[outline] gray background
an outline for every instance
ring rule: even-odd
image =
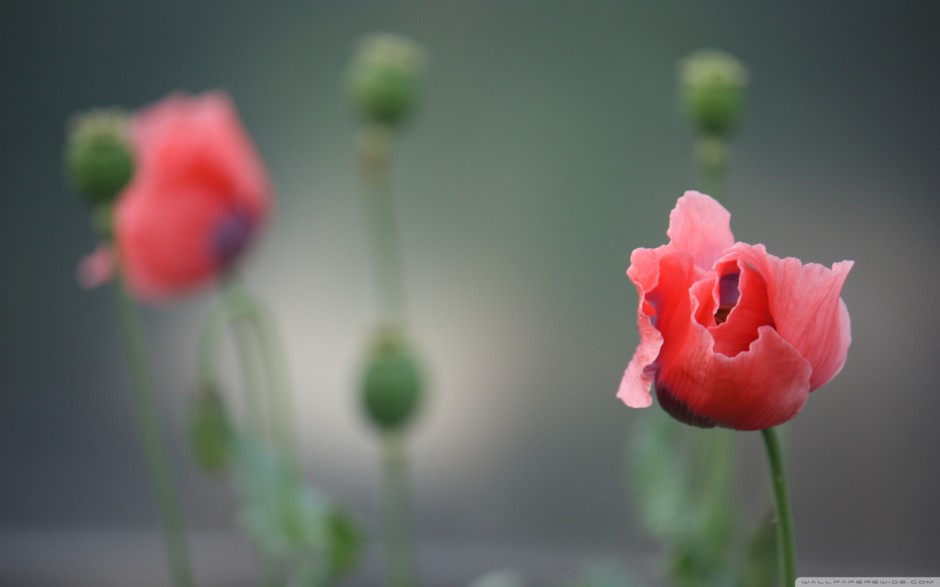
[[[940,4],[933,2],[543,2],[153,2],[7,2],[0,9],[0,200],[3,209],[0,236],[0,583],[7,585],[72,585],[92,575],[99,584],[161,584],[153,497],[134,435],[125,373],[108,291],[82,292],[74,280],[75,262],[95,245],[86,212],[64,183],[61,160],[64,123],[73,111],[111,103],[136,108],[175,90],[228,89],[279,187],[277,218],[245,267],[246,280],[274,307],[288,340],[309,478],[353,507],[367,526],[374,526],[376,446],[355,405],[355,370],[374,310],[352,156],[353,123],[339,86],[355,39],[372,30],[402,31],[424,44],[430,53],[426,106],[401,141],[395,172],[415,335],[432,374],[432,397],[412,441],[417,528],[429,584],[460,584],[491,567],[515,564],[555,585],[591,556],[612,556],[646,570],[655,566],[656,546],[639,529],[622,463],[629,431],[647,413],[628,410],[612,395],[635,344],[635,290],[623,274],[632,248],[664,243],[668,212],[684,189],[695,186],[690,132],[675,103],[675,62],[699,46],[718,46],[739,55],[752,72],[747,123],[734,144],[729,203],[736,238],[809,261],[856,260],[843,294],[853,317],[854,343],[845,369],[788,427],[790,472],[803,574],[940,575],[938,334],[938,204]],[[166,419],[205,584],[233,584],[252,570],[247,548],[232,531],[233,503],[227,486],[206,479],[190,464],[182,443],[199,323],[210,297],[208,292],[144,313]],[[741,498],[750,504],[767,490],[759,435],[740,434]],[[360,580],[375,576],[372,558]]]

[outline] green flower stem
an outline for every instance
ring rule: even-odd
[[[181,504],[161,435],[154,390],[146,356],[141,330],[132,303],[120,279],[114,279],[114,285],[122,336],[132,381],[133,398],[139,436],[155,488],[164,534],[166,553],[173,583],[177,587],[190,587],[194,584],[185,533],[185,527]]]
[[[761,431],[765,445],[772,478],[772,483],[777,513],[778,531],[778,544],[783,587],[788,587],[795,584],[796,576],[796,565],[794,532],[783,459],[776,429],[770,428]]]
[[[379,314],[382,321],[387,324],[397,324],[405,321],[405,291],[402,255],[389,173],[391,151],[392,131],[382,126],[370,125],[362,130],[359,139],[360,173],[362,182],[363,202],[372,259]]]
[[[414,587],[415,583],[414,559],[410,531],[410,510],[408,493],[407,458],[402,436],[397,434],[387,434],[383,439],[383,472],[384,527],[386,547],[386,563],[390,587]]]
[[[261,381],[255,368],[255,358],[252,353],[252,342],[256,346],[268,395],[268,413],[273,421],[268,423],[276,442],[285,455],[299,466],[299,453],[293,416],[294,408],[284,351],[273,318],[265,306],[240,285],[233,281],[225,286],[204,325],[200,344],[199,359],[199,380],[201,385],[211,384],[216,381],[216,366],[222,329],[228,323],[233,330],[239,361],[242,367],[250,422],[253,431],[260,435],[266,427],[263,418],[264,398],[260,393]]]
[[[388,327],[402,326],[406,320],[406,298],[402,255],[389,172],[393,130],[379,125],[370,125],[363,128],[359,137],[359,158],[364,212],[371,251],[380,325]],[[390,587],[413,587],[415,583],[413,545],[410,530],[409,492],[404,441],[402,434],[386,434],[383,439],[383,507],[387,570]]]
[[[696,155],[701,172],[704,192],[722,202],[726,198],[727,180],[728,149],[726,140],[722,136],[705,134],[699,137],[696,147]]]
[[[217,362],[222,331],[227,319],[227,307],[223,303],[216,301],[212,306],[203,326],[200,338],[198,356],[198,381],[199,387],[212,386],[217,383]]]

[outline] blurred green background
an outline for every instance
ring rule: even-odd
[[[277,217],[246,266],[246,281],[272,304],[288,340],[309,478],[352,507],[368,529],[375,526],[377,448],[355,405],[355,377],[374,310],[354,164],[354,119],[341,94],[344,69],[359,36],[372,31],[401,32],[424,44],[430,55],[424,106],[402,139],[394,169],[415,337],[430,368],[432,396],[412,442],[416,527],[427,585],[461,585],[491,567],[517,565],[543,584],[556,584],[593,556],[614,557],[641,570],[654,569],[657,546],[639,530],[623,463],[625,441],[644,412],[631,411],[613,397],[635,343],[635,290],[624,275],[632,248],[663,244],[669,211],[683,190],[695,187],[691,130],[678,111],[676,60],[705,45],[729,50],[749,66],[750,82],[747,119],[733,146],[728,204],[736,237],[806,261],[856,260],[843,295],[853,317],[854,342],[845,370],[788,426],[789,460],[802,575],[940,575],[938,335],[940,132],[940,3],[915,1],[791,2],[546,2],[542,1],[144,2],[89,0],[82,2],[6,2],[0,9],[0,193],[2,197],[0,328],[0,585],[160,584],[161,558],[151,489],[134,434],[125,371],[109,294],[81,291],[74,278],[76,262],[95,245],[86,212],[61,173],[64,127],[72,112],[96,106],[140,107],[176,90],[228,89],[279,188]],[[182,432],[194,382],[196,337],[210,293],[144,312],[158,381],[196,548],[197,568],[208,584],[240,585],[251,566],[248,548],[232,530],[233,499],[227,486],[202,477],[187,456]],[[752,506],[766,500],[766,468],[757,434],[739,434],[741,502]],[[369,585],[376,564],[371,556],[359,580]]]

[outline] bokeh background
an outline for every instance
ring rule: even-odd
[[[938,382],[940,162],[940,3],[910,0],[833,2],[515,1],[152,2],[88,0],[81,2],[6,2],[0,9],[0,191],[3,211],[0,235],[0,585],[162,585],[162,560],[153,495],[136,442],[124,368],[109,291],[81,291],[74,278],[76,261],[95,246],[86,211],[66,185],[61,166],[65,122],[74,111],[105,104],[137,108],[176,90],[228,89],[279,187],[278,216],[244,269],[247,282],[273,306],[288,340],[307,472],[314,482],[354,509],[367,528],[375,527],[377,447],[356,406],[355,380],[374,307],[353,159],[354,121],[341,93],[344,69],[358,36],[375,30],[407,33],[430,51],[424,108],[402,138],[394,169],[414,330],[433,382],[429,403],[411,443],[417,536],[427,585],[461,585],[492,567],[516,566],[545,586],[573,577],[583,561],[607,557],[646,573],[656,566],[657,545],[640,530],[623,458],[631,429],[648,414],[625,409],[613,396],[635,344],[635,291],[624,275],[632,248],[664,243],[668,212],[684,189],[696,186],[690,129],[676,106],[676,61],[694,49],[713,45],[738,55],[750,69],[748,120],[734,142],[728,203],[736,238],[809,261],[857,261],[843,294],[853,317],[854,343],[845,369],[787,428],[802,575],[940,575],[940,398]],[[198,572],[208,585],[248,585],[253,572],[249,548],[234,530],[232,491],[197,472],[186,453],[184,431],[194,378],[196,338],[211,292],[144,312],[165,418],[195,543]],[[739,434],[740,498],[749,504],[767,494],[759,434]],[[357,581],[372,584],[377,562],[373,552]]]

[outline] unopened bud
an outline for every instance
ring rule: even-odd
[[[394,332],[383,332],[377,336],[365,367],[362,383],[362,400],[365,411],[371,422],[383,432],[397,431],[406,425],[416,413],[421,402],[423,386],[418,361],[401,334]]]
[[[217,474],[225,472],[230,468],[235,456],[235,432],[226,409],[223,399],[215,387],[207,386],[200,390],[193,412],[190,431],[191,448],[195,459],[202,469],[209,473]]]
[[[367,122],[395,127],[402,123],[415,108],[419,99],[421,80],[425,62],[424,52],[417,44],[407,38],[390,34],[373,34],[362,39],[354,56],[348,75],[349,91],[356,108]]]
[[[75,116],[70,125],[65,156],[68,175],[72,183],[90,205],[111,204],[131,179],[134,171],[134,163],[128,140],[127,125],[127,114],[118,110],[94,110]]]
[[[736,58],[725,52],[713,49],[703,49],[695,52],[680,61],[680,89],[683,106],[693,123],[700,132],[713,135],[726,136],[734,130],[743,115],[747,77],[745,68]]]

